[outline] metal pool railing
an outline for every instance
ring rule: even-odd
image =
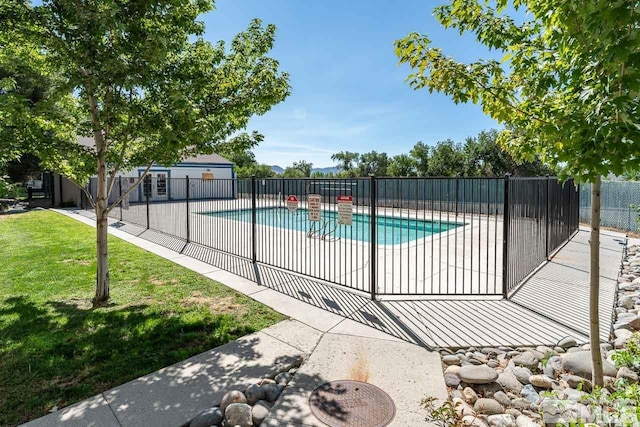
[[[571,180],[563,183],[552,177],[454,178],[295,178],[207,179],[156,177],[147,178],[119,207],[112,210],[111,217],[140,227],[142,236],[160,233],[155,241],[208,262],[220,256],[231,257],[222,268],[245,263],[266,267],[343,286],[375,297],[379,295],[406,297],[426,295],[441,296],[506,296],[578,230],[579,190]],[[116,200],[133,180],[122,176],[114,185],[111,201]],[[95,195],[95,180],[88,188]]]

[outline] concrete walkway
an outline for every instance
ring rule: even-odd
[[[248,385],[299,364],[300,360],[306,360],[276,403],[271,418],[264,421],[263,426],[324,426],[311,413],[308,402],[311,391],[328,381],[350,379],[365,381],[386,391],[396,404],[396,415],[390,426],[424,426],[425,414],[420,405],[421,399],[428,395],[445,400],[447,396],[439,354],[415,345],[394,340],[325,333],[295,320],[288,320],[114,388],[84,401],[25,424],[29,427],[77,426],[116,427],[152,426],[157,427],[177,427],[207,408],[216,405],[227,391],[234,390],[244,391]]]

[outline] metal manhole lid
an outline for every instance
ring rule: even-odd
[[[388,425],[393,419],[395,415],[395,404],[388,394],[376,386],[359,381],[345,380],[327,382],[314,390],[309,399],[311,411],[320,421],[332,427],[382,427]]]

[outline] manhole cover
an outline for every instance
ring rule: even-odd
[[[382,427],[388,425],[393,419],[395,415],[395,406],[391,398],[384,391],[373,385],[357,381],[345,380],[326,383],[314,390],[310,397],[309,401],[312,413],[324,423],[332,427]]]

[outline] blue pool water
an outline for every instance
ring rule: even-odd
[[[405,243],[455,228],[464,225],[459,223],[432,221],[403,217],[377,216],[376,240],[380,244],[394,244]],[[307,218],[307,209],[299,209],[294,213],[290,213],[285,207],[271,207],[256,209],[256,223],[285,229],[305,232],[309,231],[312,224]],[[353,226],[337,225],[338,213],[333,211],[321,211],[322,220],[314,226],[330,221],[327,230],[337,227],[331,237],[370,242],[371,218],[368,214],[353,214]],[[248,222],[252,222],[252,209],[240,209],[225,211],[205,212],[201,214],[209,216]]]

